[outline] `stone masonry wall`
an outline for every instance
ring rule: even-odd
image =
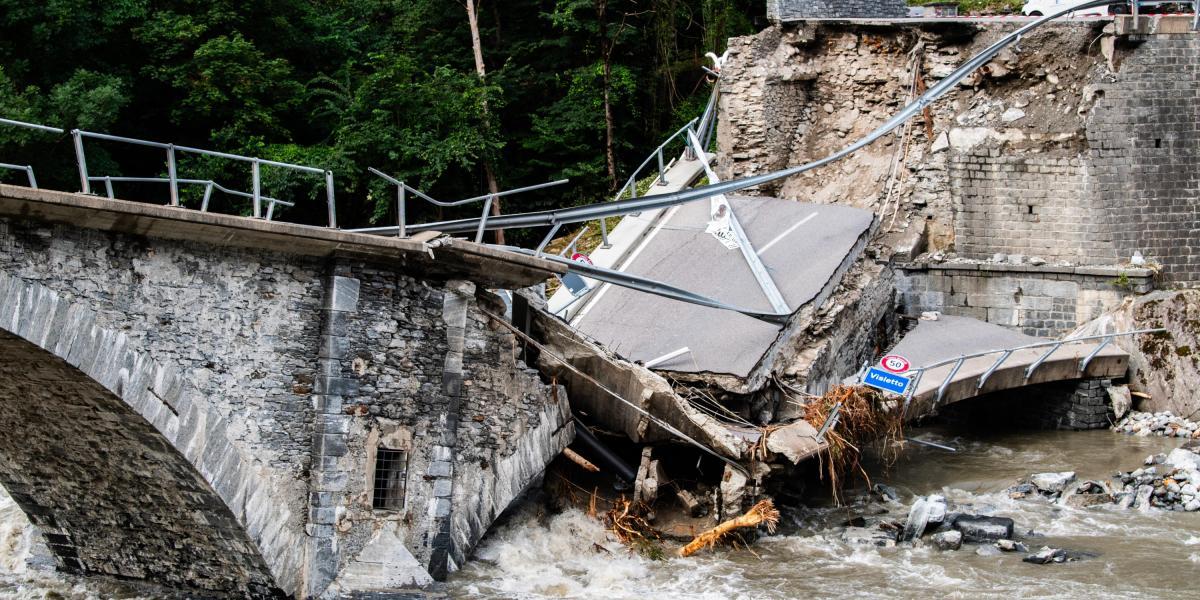
[[[757,193],[812,202],[842,203],[875,210],[885,217],[884,244],[893,244],[923,229],[931,252],[981,261],[998,254],[1035,257],[1059,267],[1123,265],[1137,251],[1162,266],[1162,281],[1172,285],[1200,284],[1200,254],[1194,241],[1200,197],[1200,173],[1193,167],[1200,158],[1200,70],[1200,35],[1193,32],[1136,36],[1117,35],[1113,23],[1051,24],[1023,38],[894,133],[834,164],[758,188]],[[884,26],[808,22],[774,27],[752,37],[731,39],[730,58],[722,70],[718,173],[728,178],[757,174],[825,157],[882,124],[922,89],[933,85],[970,57],[1017,26],[1010,24],[920,24]]]
[[[115,452],[97,466],[54,464],[41,469],[7,455],[8,464],[21,466],[0,478],[46,532],[76,541],[53,538],[61,560],[93,555],[81,570],[150,578],[172,585],[187,580],[189,567],[213,575],[195,575],[196,584],[212,591],[251,590],[254,596],[270,593],[273,584],[289,595],[321,597],[426,584],[460,566],[495,517],[532,482],[574,436],[566,394],[523,364],[513,337],[482,313],[504,314],[495,297],[469,282],[418,278],[392,267],[345,258],[317,259],[5,219],[0,222],[0,327],[53,351],[59,347],[86,387],[92,380],[115,396],[111,428],[103,428],[75,413],[54,420],[81,426],[70,431],[43,428],[48,437],[67,435],[85,446]],[[73,509],[95,521],[75,518],[71,526],[104,534],[91,538],[55,528],[54,511],[37,509],[52,490],[87,490],[86,476],[120,482]],[[374,475],[379,448],[405,451],[403,505],[385,510],[373,509]],[[117,493],[150,500],[169,515],[195,514],[196,524],[145,515],[162,529],[139,536],[137,528],[121,529]],[[119,450],[148,461],[159,453],[179,460],[140,479],[129,474],[148,467],[114,453]],[[212,556],[248,556],[243,572],[214,566]],[[127,448],[103,437],[122,429],[137,443]],[[144,554],[144,562],[101,547],[104,542]],[[208,513],[188,510],[188,502],[202,503]],[[36,421],[28,414],[6,430]],[[100,404],[84,395],[80,410]],[[34,444],[26,451],[49,452],[45,444]],[[69,459],[52,452],[39,460]],[[191,555],[175,553],[181,542]]]
[[[894,18],[907,16],[907,4],[902,0],[767,0],[767,17],[775,22],[788,22],[797,20],[817,18]]]
[[[911,265],[903,267],[896,283],[901,311],[911,315],[926,311],[938,311],[949,315],[970,317],[1017,330],[1030,335],[1045,337],[1060,336],[1118,306],[1130,294],[1149,291],[1152,286],[1152,274],[1145,269],[1127,270],[1082,267],[1067,269],[965,262],[936,265]]]
[[[346,350],[331,368],[341,373],[351,394],[342,399],[341,412],[346,415],[345,436],[333,461],[347,477],[344,494],[328,497],[331,541],[338,553],[338,572],[329,593],[424,584],[459,567],[497,515],[540,475],[546,464],[570,442],[573,433],[565,390],[546,384],[520,360],[514,336],[491,321],[480,309],[503,315],[503,307],[495,297],[465,281],[429,282],[363,263],[347,262],[336,268],[349,281],[357,282],[357,303],[346,331]],[[407,451],[406,491],[402,509],[381,510],[371,507],[375,453],[380,446]]]
[[[173,440],[233,508],[266,559],[279,586],[291,593],[303,575],[302,539],[305,525],[312,415],[309,397],[315,366],[318,313],[323,293],[319,263],[276,254],[148,239],[79,228],[0,219],[0,271],[11,286],[34,296],[13,299],[18,313],[5,322],[4,328],[46,327],[53,310],[76,316],[55,326],[63,336],[103,335],[80,354],[77,366],[123,394],[134,406],[144,403],[159,430]],[[98,357],[129,362],[136,355],[136,363],[99,364]]]

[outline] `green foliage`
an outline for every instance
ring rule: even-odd
[[[613,114],[618,179],[623,180],[661,140],[700,111],[710,89],[699,69],[706,51],[722,52],[726,37],[753,33],[753,17],[763,14],[762,0],[480,0],[478,10],[487,78],[482,82],[475,72],[465,7],[442,0],[264,0],[257,2],[178,0],[46,0],[0,0],[0,116],[254,155],[334,170],[341,223],[347,226],[394,220],[395,190],[366,172],[367,165],[382,169],[441,199],[472,196],[486,189],[481,165],[490,160],[503,187],[517,187],[561,177],[572,178],[571,185],[509,199],[505,210],[531,210],[607,199],[603,94],[607,86]],[[62,189],[79,189],[68,138],[0,127],[0,161],[34,162],[41,184]],[[324,180],[315,175],[263,168],[263,193],[297,202],[286,218],[318,224],[324,221]],[[160,153],[89,141],[88,164],[94,175],[154,175],[166,173]],[[249,170],[244,163],[180,155],[181,176],[216,180],[234,189],[249,190]],[[442,211],[412,202],[410,219],[475,215],[478,207]],[[246,201],[213,197],[227,209],[248,212]],[[185,188],[184,201],[198,204],[202,188]],[[138,192],[161,202],[165,189],[149,188]]]

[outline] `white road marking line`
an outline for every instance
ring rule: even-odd
[[[664,228],[680,209],[682,205],[676,205],[671,207],[661,220],[642,241],[636,249],[619,265],[614,269],[622,272],[629,267],[649,244],[652,239]],[[600,289],[579,310],[578,314],[572,318],[569,324],[577,329],[583,319],[605,294],[612,285],[608,283],[603,283]]]
[[[817,212],[810,213],[811,214],[787,229],[778,235],[762,247],[758,249],[758,255],[764,253],[774,245],[785,237],[810,220],[817,216]]]

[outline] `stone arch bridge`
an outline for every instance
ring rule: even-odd
[[[434,246],[417,239],[388,238],[0,185],[0,428],[0,482],[40,531],[62,569],[83,574],[104,574],[194,589],[204,597],[331,597],[364,590],[394,590],[439,578],[462,561],[490,523],[573,437],[565,393],[544,383],[515,357],[512,335],[492,325],[480,309],[505,310],[487,287],[517,288],[543,280],[562,267],[460,241]]]

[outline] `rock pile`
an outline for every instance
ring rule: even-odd
[[[1121,506],[1148,510],[1151,506],[1168,510],[1193,512],[1200,510],[1200,454],[1195,453],[1200,449],[1200,442],[1192,441],[1166,455],[1153,455],[1147,458],[1145,467],[1128,472],[1120,472],[1114,476],[1123,486],[1121,491],[1116,494],[1116,500]]]
[[[1133,411],[1113,426],[1114,430],[1134,435],[1145,437],[1153,435],[1169,437],[1188,438],[1200,438],[1200,423],[1176,416],[1169,412],[1160,412],[1154,413]]]

